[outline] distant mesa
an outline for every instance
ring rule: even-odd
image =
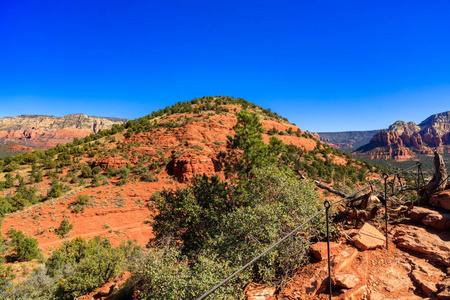
[[[15,117],[10,117],[0,118],[0,145],[11,145],[5,146],[4,150],[14,153],[30,152],[36,149],[47,149],[55,146],[58,144],[64,144],[70,142],[75,138],[82,138],[93,133],[96,133],[102,130],[111,128],[113,124],[121,124],[129,120],[122,118],[101,117],[89,116],[79,113],[77,114],[72,114],[62,117],[58,117],[47,115],[22,115]]]

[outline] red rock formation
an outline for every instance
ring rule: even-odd
[[[401,138],[399,137],[397,133],[384,130],[381,131],[381,132],[377,134],[371,139],[370,143],[378,143],[382,146],[387,146],[396,145],[403,146],[403,142]]]
[[[184,183],[195,177],[195,176],[204,174],[210,176],[215,174],[214,162],[212,158],[201,154],[187,153],[174,160],[173,165],[173,173],[177,178],[180,183]]]
[[[427,155],[432,154],[435,149],[441,152],[450,151],[450,142],[450,112],[434,115],[429,118],[418,125],[412,122],[407,123],[399,120],[389,127],[389,130],[383,130],[372,138],[368,144],[356,150],[355,152],[367,155],[373,159],[388,159],[393,158],[399,161],[405,161],[412,157],[414,152]]]
[[[119,169],[119,168],[127,166],[127,161],[121,158],[117,157],[103,157],[94,162],[94,165],[102,167],[102,169],[106,171],[109,167],[111,167],[115,169]]]

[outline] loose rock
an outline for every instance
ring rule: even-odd
[[[368,223],[365,223],[356,236],[355,235],[354,242],[355,246],[362,250],[374,249],[378,247],[383,247],[386,241],[385,236],[381,233],[374,227]]]

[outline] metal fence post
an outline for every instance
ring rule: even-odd
[[[418,197],[417,206],[420,206],[420,174],[421,164],[419,161],[417,164],[418,167],[417,172],[417,195]]]
[[[330,250],[330,241],[329,222],[329,209],[331,206],[330,202],[327,199],[324,203],[324,205],[326,209],[326,219],[327,239],[327,243],[328,259],[328,263],[329,291],[329,299],[331,300],[332,298],[332,290],[331,273],[331,269]]]
[[[387,195],[387,180],[389,176],[390,175],[384,174],[384,183],[385,191],[384,195],[385,201],[385,222],[386,240],[386,250],[388,250],[388,215],[387,200],[388,202]]]

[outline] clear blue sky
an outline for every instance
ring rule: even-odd
[[[308,131],[330,131],[363,130],[385,128],[397,120],[420,122],[431,114],[450,110],[450,1],[308,1],[304,0],[250,1],[195,1],[148,0],[144,1],[49,0],[45,1],[0,0],[0,117],[24,114],[48,114],[61,116],[72,113],[131,118],[140,117],[173,103],[207,95],[226,95],[243,98],[276,112]]]

